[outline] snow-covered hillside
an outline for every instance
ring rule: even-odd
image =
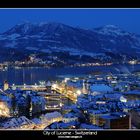
[[[1,34],[0,35],[0,47],[3,51],[1,53],[1,57],[5,55],[4,51],[11,50],[7,53],[12,56],[11,51],[15,52],[20,51],[20,53],[25,55],[28,51],[28,53],[37,52],[47,53],[60,52],[67,52],[71,55],[85,55],[90,56],[95,58],[110,59],[110,55],[109,53],[122,55],[123,56],[135,56],[140,57],[140,36],[136,34],[125,31],[122,29],[114,25],[108,25],[101,27],[93,29],[85,29],[74,27],[69,26],[61,23],[50,22],[46,22],[44,23],[25,23],[16,25],[12,28],[5,32]]]

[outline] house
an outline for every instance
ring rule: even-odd
[[[121,82],[117,84],[114,88],[114,90],[124,92],[130,90],[130,86],[128,82]]]
[[[122,112],[117,112],[113,113],[105,115],[101,115],[100,118],[100,122],[102,122],[104,128],[107,129],[131,129],[131,119],[130,115],[127,114]]]
[[[10,115],[10,111],[7,105],[7,103],[1,100],[0,101],[0,117],[9,117]]]
[[[105,114],[105,112],[103,112],[100,110],[88,110],[88,114],[89,122],[94,125],[101,126],[99,119],[100,117],[101,116]]]
[[[31,129],[34,125],[34,123],[30,120],[25,117],[26,116],[22,116],[18,118],[12,118],[2,124],[2,128],[7,129],[18,129],[16,128],[21,129],[25,129],[30,128]]]
[[[63,117],[62,121],[66,123],[73,121],[78,121],[78,116],[75,114],[77,113],[71,112],[68,113],[63,116]]]
[[[46,114],[41,116],[41,119],[42,123],[50,123],[62,121],[62,117],[61,113],[60,113],[56,111],[55,112],[47,113]]]
[[[46,102],[46,101],[43,97],[39,96],[33,96],[31,99],[31,106],[30,110],[33,114],[38,113],[45,110]]]
[[[103,128],[95,125],[83,123],[80,125],[80,129],[88,129],[92,130],[90,129],[97,130],[101,129]]]
[[[67,122],[67,123],[61,121],[59,122],[55,122],[45,128],[46,129],[77,129],[79,127],[79,123],[76,121]]]
[[[96,92],[105,93],[109,93],[113,92],[113,88],[105,84],[92,84],[90,87],[91,94]]]
[[[140,109],[138,108],[139,109],[132,110],[130,111],[131,117],[132,122],[135,127],[139,129],[140,127]]]

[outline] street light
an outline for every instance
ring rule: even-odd
[[[77,95],[81,95],[81,91],[79,90],[76,91]]]
[[[37,88],[37,84],[35,82],[35,88]]]
[[[60,103],[60,107],[62,107],[62,105],[64,104]]]
[[[25,89],[26,85],[24,82],[24,87]]]
[[[64,81],[66,84],[69,79],[70,81],[70,78],[65,78]]]
[[[53,88],[55,89],[59,86],[57,84],[53,84],[52,87]]]

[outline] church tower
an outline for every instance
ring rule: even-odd
[[[9,85],[7,81],[4,81],[4,91],[8,89],[9,89]]]

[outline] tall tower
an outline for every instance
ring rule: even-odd
[[[9,85],[7,81],[4,81],[4,91],[8,89],[9,89]]]
[[[88,94],[91,94],[90,85],[88,82],[87,85]]]
[[[85,95],[87,92],[86,83],[85,85],[85,80],[83,80],[82,91]]]
[[[50,81],[48,81],[46,85],[46,92],[51,93],[51,89],[52,85]]]
[[[87,88],[88,100],[91,101],[92,100],[90,87],[90,83],[87,83]]]

